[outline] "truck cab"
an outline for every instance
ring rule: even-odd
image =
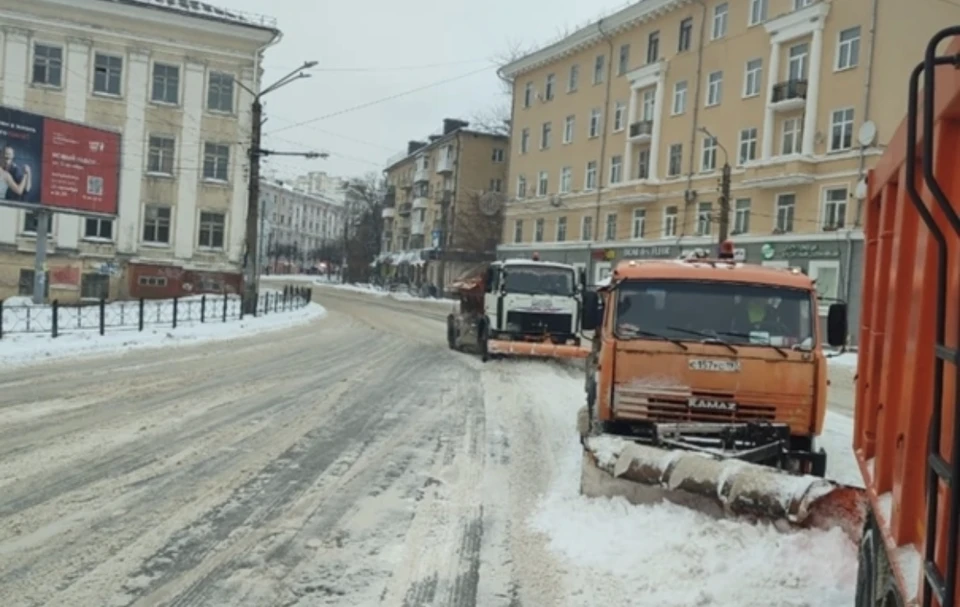
[[[816,448],[815,438],[822,430],[826,408],[827,371],[817,312],[817,294],[812,280],[797,269],[771,268],[723,259],[697,259],[619,262],[606,285],[586,296],[584,330],[596,325],[596,336],[587,371],[588,410],[595,433],[611,434],[670,449],[688,449],[723,458],[732,458],[823,476],[826,468],[826,452]]]

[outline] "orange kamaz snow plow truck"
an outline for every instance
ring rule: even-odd
[[[658,261],[621,261],[600,291],[586,294],[584,308],[585,330],[595,327],[596,336],[587,366],[587,407],[580,412],[579,428],[584,449],[582,493],[592,496],[623,496],[636,503],[665,498],[719,515],[731,514],[803,525],[842,525],[853,538],[859,531],[863,501],[862,490],[840,486],[824,479],[827,453],[816,445],[826,412],[827,369],[818,320],[818,298],[812,279],[796,269],[773,268],[734,261],[733,245],[728,240],[717,257]],[[840,346],[847,335],[836,326],[827,341]]]
[[[458,303],[447,319],[447,340],[451,349],[478,351],[485,362],[494,357],[519,357],[569,359],[585,359],[590,350],[582,344],[580,333],[583,294],[586,290],[584,273],[572,265],[541,261],[535,254],[532,259],[514,259],[490,263],[477,272],[457,280],[453,286],[458,294]]]
[[[950,38],[960,36],[960,25],[942,31],[928,43],[923,62],[916,67],[909,82],[907,115],[868,178],[865,220],[865,260],[853,445],[869,497],[869,512],[861,537],[856,607],[924,606],[955,607],[958,602],[958,535],[960,531],[960,416],[957,412],[960,384],[960,134],[960,40],[953,40],[945,56],[938,56],[937,49]]]

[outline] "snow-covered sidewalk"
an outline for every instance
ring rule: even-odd
[[[259,315],[240,318],[240,301],[238,297],[210,296],[202,305],[200,295],[177,300],[177,327],[173,327],[174,305],[172,300],[155,300],[144,303],[144,329],[139,331],[140,302],[116,302],[105,305],[105,330],[102,336],[99,330],[99,305],[80,308],[61,308],[58,312],[59,336],[52,338],[52,312],[50,306],[31,306],[28,301],[13,301],[17,306],[3,306],[4,321],[12,332],[5,333],[0,341],[0,363],[4,368],[81,355],[108,355],[136,349],[166,347],[239,338],[300,325],[325,316],[327,311],[317,303],[289,303],[285,310],[278,290],[262,289]],[[30,332],[25,332],[27,319],[34,324]],[[12,328],[14,317],[19,325],[19,332]],[[269,300],[269,310],[264,315],[264,307]]]

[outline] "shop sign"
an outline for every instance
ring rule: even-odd
[[[674,256],[673,247],[661,245],[662,246],[644,247],[639,247],[627,248],[622,250],[621,258],[631,259],[632,258],[642,259],[665,258],[669,258]]]
[[[839,248],[833,245],[825,245],[818,243],[799,243],[784,245],[778,249],[769,243],[765,243],[761,249],[761,254],[764,259],[768,260],[778,256],[787,259],[834,259],[839,258],[841,254]]]

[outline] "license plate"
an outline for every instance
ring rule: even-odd
[[[734,360],[702,359],[691,359],[689,362],[689,369],[697,371],[720,372],[739,372],[740,368],[739,361]]]
[[[736,402],[710,399],[694,398],[689,399],[689,408],[704,411],[731,412],[735,412],[737,408]]]

